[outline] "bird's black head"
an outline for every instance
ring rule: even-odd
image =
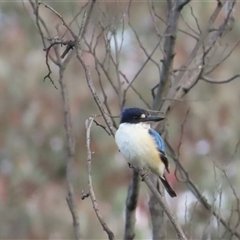
[[[151,116],[149,112],[146,110],[139,108],[126,108],[122,111],[121,115],[121,119],[120,123],[136,123],[152,121],[160,121],[164,119],[163,117]]]

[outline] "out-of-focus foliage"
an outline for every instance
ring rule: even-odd
[[[1,2],[0,7],[0,53],[0,179],[0,238],[25,239],[35,238],[42,239],[48,238],[63,239],[73,238],[72,219],[66,202],[65,165],[66,148],[60,90],[55,88],[48,80],[42,81],[47,71],[42,43],[36,27],[31,7],[27,2],[21,3]],[[205,196],[215,207],[220,209],[221,216],[227,218],[232,214],[232,222],[236,222],[239,204],[231,188],[239,195],[239,153],[237,144],[240,138],[239,112],[240,96],[239,91],[240,87],[239,78],[227,84],[221,85],[212,85],[201,80],[182,101],[178,102],[167,117],[165,125],[165,135],[179,155],[180,160],[188,171],[191,178]],[[101,128],[94,125],[92,131],[91,147],[94,152],[92,169],[93,173],[93,184],[100,211],[117,238],[122,238],[124,225],[124,210],[128,184],[131,177],[131,172],[116,147],[112,138]],[[76,142],[75,169],[72,176],[80,221],[82,236],[87,239],[102,239],[106,238],[92,208],[90,199],[81,200],[81,192],[87,189],[85,129],[85,120],[93,114],[99,114],[86,83],[84,72],[73,58],[65,74],[68,90],[74,134]],[[86,35],[89,39],[94,31],[98,32],[100,28],[96,23],[102,18],[103,24],[110,24],[116,32],[117,42],[123,40],[122,49],[119,55],[120,69],[131,80],[146,58],[138,44],[131,28],[126,24],[122,36],[122,14],[126,12],[127,2],[106,2],[100,1],[95,7]],[[178,198],[168,199],[170,207],[179,219],[187,235],[193,239],[218,238],[218,226],[217,222],[197,201],[183,183],[177,181],[174,175],[174,165],[171,161],[171,174],[169,178],[178,194]],[[133,2],[129,10],[131,23],[147,51],[151,52],[158,40],[147,2]],[[159,82],[159,71],[150,60],[133,85],[151,106],[151,88]],[[143,184],[137,212],[137,238],[150,238],[150,226],[148,216],[148,192]],[[215,70],[211,77],[218,80],[227,78],[239,72],[240,47],[238,45],[227,62]],[[175,68],[179,67],[193,47],[194,40],[182,32],[178,33],[175,51]],[[216,3],[212,1],[199,1],[190,4],[201,28],[208,24],[207,20],[212,12]],[[62,14],[65,20],[69,23],[85,3],[51,1],[50,5]],[[213,62],[217,60],[227,47],[231,47],[240,37],[240,17],[236,14],[234,28],[219,46]],[[103,83],[113,115],[119,115],[118,98],[106,79]],[[53,34],[58,23],[62,32],[66,31],[58,18],[42,6],[41,13]],[[184,21],[197,31],[197,26],[191,14],[191,10],[187,5],[179,25],[182,30],[189,30]],[[83,56],[91,68],[94,83],[100,92],[100,87],[92,56],[83,51]],[[132,90],[128,90],[126,106],[145,106]],[[154,2],[155,11],[165,19],[165,3]],[[101,38],[96,53],[104,58],[104,45]],[[51,64],[54,82],[58,86],[57,68]],[[82,13],[72,25],[74,32],[78,30],[77,22],[81,25]],[[160,65],[161,51],[157,50],[153,57]],[[169,239],[175,237],[169,224]],[[164,25],[160,20],[157,24],[160,32]],[[110,67],[109,72],[112,79],[116,78]],[[112,48],[114,48],[113,37],[109,36]],[[225,169],[229,182],[221,170]],[[240,10],[237,5],[236,13]]]

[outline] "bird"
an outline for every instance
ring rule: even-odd
[[[168,182],[167,178],[165,176],[166,170],[169,174],[169,166],[168,159],[166,154],[166,150],[163,139],[160,135],[156,130],[152,129],[149,122],[156,122],[161,121],[165,118],[151,115],[148,110],[143,109],[134,107],[135,108],[125,108],[121,113],[121,118],[119,126],[115,134],[115,141],[120,151],[130,166],[139,168],[149,170],[158,176],[165,188],[168,193],[172,198],[178,196]]]

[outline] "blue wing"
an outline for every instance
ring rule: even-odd
[[[149,133],[154,139],[157,145],[159,150],[165,153],[166,149],[165,148],[164,142],[162,138],[157,131],[153,130],[154,129],[149,129]]]
[[[168,161],[166,154],[166,151],[163,139],[162,138],[158,132],[152,129],[149,129],[149,133],[153,138],[157,145],[160,156],[160,158],[164,164],[167,171],[169,172],[169,168]]]

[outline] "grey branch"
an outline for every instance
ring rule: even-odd
[[[163,47],[163,54],[162,67],[160,75],[159,83],[157,88],[157,92],[153,101],[152,108],[155,110],[159,110],[162,105],[164,101],[163,97],[169,90],[171,83],[172,68],[173,64],[174,56],[174,48],[175,46],[179,20],[182,8],[189,2],[185,1],[179,3],[177,2],[168,0],[167,3],[168,14],[166,23],[167,23],[166,29],[164,33],[165,37]],[[159,222],[159,218],[163,223],[162,219],[163,215],[163,210],[158,205],[152,213],[156,213],[151,215],[152,222]],[[157,227],[154,223],[153,226],[152,233],[154,239],[164,238],[164,232],[159,233],[159,226]],[[149,205],[156,201],[156,195],[151,193]],[[160,229],[164,229],[163,225]],[[174,87],[170,89],[173,91]],[[156,214],[157,211],[160,214]],[[162,193],[161,187],[160,190]],[[150,208],[151,210],[151,205]]]
[[[180,11],[181,11],[183,7],[191,1],[192,0],[183,0],[185,1],[180,1],[180,3],[178,3],[177,7],[179,12]]]
[[[138,169],[137,170],[142,178],[142,179],[146,184],[152,193],[156,198],[158,202],[161,206],[168,217],[174,228],[180,240],[187,240],[187,239],[180,225],[171,212],[163,196],[160,195],[158,191],[154,186],[152,182],[144,170]]]
[[[128,191],[128,195],[126,201],[126,213],[125,211],[126,220],[125,225],[124,240],[130,240],[134,239],[135,235],[134,231],[135,225],[135,214],[137,206],[138,197],[139,193],[140,181],[139,174],[134,169],[133,171],[133,175],[131,184],[129,186]]]
[[[77,54],[77,58],[83,67],[85,72],[87,83],[90,90],[94,99],[94,100],[98,107],[108,127],[110,132],[111,132],[112,136],[114,136],[115,129],[114,129],[110,118],[106,113],[106,112],[102,106],[102,102],[101,102],[97,92],[94,86],[91,75],[89,68],[89,66],[87,66],[80,53],[78,49],[76,49]]]
[[[172,100],[165,100],[160,110],[167,113],[173,105],[173,101],[180,99],[193,88],[201,77],[209,63],[209,59],[213,56],[214,50],[217,46],[217,44],[226,33],[231,29],[227,27],[229,17],[231,13],[229,11],[228,18],[224,20],[222,24],[213,32],[209,31],[213,28],[213,26],[226,1],[225,0],[218,3],[209,20],[209,24],[202,33],[199,38],[199,39],[182,68],[185,69],[189,68],[190,69],[196,69],[189,71],[180,71],[175,80],[174,81],[173,85],[170,89],[166,98],[169,99],[174,99]]]
[[[88,180],[89,192],[91,200],[92,200],[93,208],[101,225],[102,225],[104,231],[107,233],[109,240],[113,240],[114,239],[114,235],[103,219],[103,218],[99,210],[95,195],[93,188],[92,179],[91,163],[92,161],[92,153],[90,147],[90,142],[91,138],[90,137],[91,127],[95,118],[91,117],[85,122],[86,128],[86,137],[87,155],[87,164],[88,176]]]
[[[66,199],[73,218],[73,223],[74,231],[76,239],[80,239],[80,227],[79,218],[77,214],[77,209],[76,204],[74,198],[74,192],[73,187],[71,181],[71,175],[73,167],[75,148],[74,137],[73,139],[72,130],[71,117],[70,113],[69,106],[67,99],[67,91],[66,86],[64,82],[63,75],[64,77],[64,70],[63,66],[60,66],[59,73],[59,80],[61,92],[63,109],[64,117],[64,126],[66,135],[67,143],[67,149],[66,170],[66,175],[67,189],[68,193]]]
[[[215,80],[210,78],[206,76],[201,76],[201,79],[209,83],[214,84],[223,84],[228,83],[234,80],[235,80],[235,79],[240,77],[240,74],[237,74],[227,79],[221,80]]]
[[[176,40],[176,36],[178,28],[178,23],[180,16],[181,11],[183,6],[181,8],[179,4],[175,3],[174,9],[169,7],[168,17],[167,21],[168,23],[167,28],[165,33],[166,35],[163,48],[163,52],[162,69],[160,76],[159,86],[153,103],[153,109],[159,109],[160,104],[161,105],[163,94],[165,90],[167,85],[170,81],[170,77],[171,75],[174,56],[174,48]],[[171,2],[168,2],[169,5],[171,5]]]

